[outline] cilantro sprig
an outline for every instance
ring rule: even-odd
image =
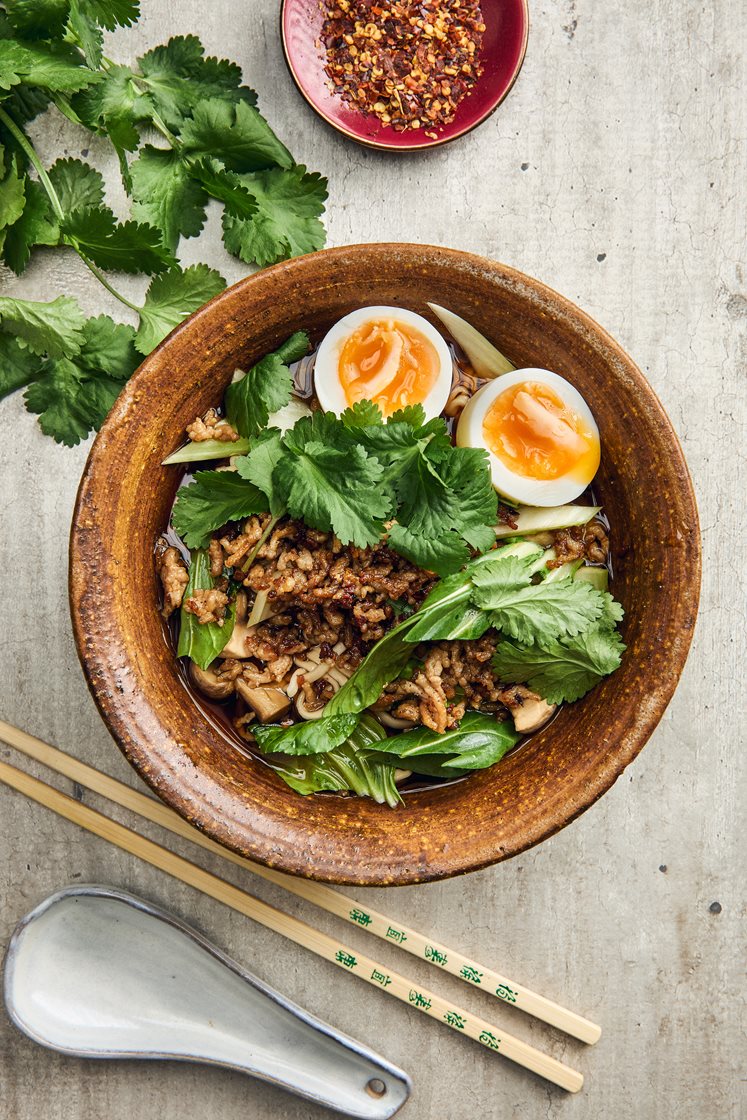
[[[227,60],[207,56],[195,35],[178,35],[126,66],[104,57],[103,32],[130,26],[140,17],[138,0],[4,0],[0,5],[0,259],[19,276],[39,245],[74,250],[105,288],[139,319],[137,330],[127,341],[142,355],[148,354],[170,330],[226,285],[220,273],[202,263],[183,269],[177,257],[180,238],[200,235],[210,198],[223,206],[224,246],[242,260],[262,265],[323,246],[326,181],[297,163],[256,107],[256,93],[242,82],[241,68]],[[6,299],[0,334],[0,396],[27,387],[26,405],[41,415],[43,430],[72,445],[100,424],[123,379],[121,364],[106,365],[108,350],[84,349],[73,332],[61,343],[52,320],[57,300],[34,306],[27,301]],[[82,160],[65,158],[46,168],[26,131],[25,124],[51,105],[75,123],[107,139],[117,154],[125,190],[131,198],[131,214],[121,221],[105,203],[105,182],[99,172]],[[105,273],[110,271],[153,276],[142,304],[122,296]],[[82,331],[84,319],[76,305],[71,321]],[[82,352],[95,355],[85,367],[77,360]],[[152,142],[152,129],[160,135],[159,146]],[[85,386],[80,401],[75,386]]]
[[[253,441],[248,454],[237,459],[236,468],[250,495],[253,487],[265,494],[265,507],[276,519],[285,513],[357,547],[375,546],[386,534],[391,547],[421,567],[443,576],[460,569],[469,558],[471,548],[481,552],[495,541],[496,500],[485,454],[452,446],[443,420],[426,423],[420,406],[396,414],[384,424],[380,412],[369,402],[362,402],[339,417],[319,412],[302,418],[284,434],[273,428],[260,431],[270,414],[289,402],[292,379],[285,363],[300,358],[307,348],[307,337],[300,331],[229,387],[226,397],[227,414],[242,435]],[[211,501],[211,495],[231,484],[209,479],[216,473],[205,471],[178,496],[174,523],[190,531],[189,544],[204,543],[212,531],[228,520],[226,503]],[[233,520],[251,513],[237,500]]]

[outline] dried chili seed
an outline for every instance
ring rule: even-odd
[[[485,29],[479,0],[394,0],[386,6],[374,0],[338,0],[334,4],[319,0],[325,19],[320,37],[326,54],[325,68],[330,87],[352,106],[377,116],[380,121],[398,131],[445,125],[454,119],[460,101],[469,94],[483,71],[478,59]],[[433,131],[425,132],[430,138],[438,135]]]

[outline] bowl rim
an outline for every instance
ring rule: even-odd
[[[492,104],[472,123],[446,136],[428,139],[428,143],[402,144],[370,139],[334,120],[308,95],[295,66],[287,40],[285,16],[288,0],[282,0],[279,12],[280,34],[284,60],[295,87],[314,113],[339,134],[366,148],[379,151],[407,154],[430,151],[459,139],[481,126],[491,117],[510,94],[518,78],[524,63],[528,46],[530,23],[528,0],[519,0],[523,15],[523,27],[521,47],[511,77],[499,98]]]
[[[88,686],[107,727],[126,758],[148,785],[181,816],[188,816],[177,775],[154,773],[149,764],[149,743],[131,734],[131,723],[106,679],[111,670],[106,639],[87,632],[87,612],[80,604],[93,554],[86,506],[90,496],[108,488],[98,461],[105,457],[108,434],[127,418],[141,393],[140,384],[148,379],[151,359],[159,357],[179,335],[191,333],[202,317],[211,315],[213,306],[264,282],[269,275],[302,270],[309,260],[322,258],[331,262],[362,252],[389,258],[393,253],[406,253],[425,268],[434,266],[434,256],[442,263],[493,274],[504,285],[529,287],[542,303],[550,302],[598,340],[625,369],[626,374],[647,399],[675,461],[671,474],[679,498],[690,513],[693,545],[683,577],[677,604],[679,620],[693,619],[668,661],[666,672],[658,676],[654,701],[645,705],[635,725],[626,728],[615,748],[587,775],[581,791],[575,790],[561,806],[551,805],[515,844],[482,842],[477,852],[456,854],[446,868],[406,867],[393,870],[384,880],[360,866],[350,869],[323,856],[321,869],[285,851],[279,857],[276,845],[260,836],[249,850],[231,836],[229,827],[203,806],[191,805],[188,821],[222,845],[252,860],[288,873],[339,884],[364,886],[403,885],[438,880],[481,869],[521,853],[549,838],[583,813],[606,792],[641,751],[661,719],[673,695],[687,659],[698,609],[701,577],[701,546],[697,506],[692,482],[678,437],[659,399],[639,368],[610,334],[570,300],[521,271],[479,255],[443,247],[412,243],[375,242],[342,246],[291,259],[246,277],[217,295],[172,331],[144,361],[127,383],[93,443],[80,482],[71,525],[69,559],[69,598],[75,643]],[[153,713],[165,735],[172,734],[157,713]]]

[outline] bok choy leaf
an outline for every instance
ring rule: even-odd
[[[236,614],[236,605],[235,600],[229,604],[223,624],[211,623],[200,624],[196,616],[182,606],[180,614],[180,625],[177,655],[188,657],[203,670],[207,669],[212,662],[219,655],[230,639],[234,627]],[[188,583],[182,603],[186,604],[193,592],[199,589],[213,589],[214,581],[210,573],[209,559],[205,550],[199,549],[192,552]]]

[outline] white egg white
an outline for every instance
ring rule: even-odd
[[[553,390],[562,401],[580,417],[599,440],[598,428],[587,403],[575,387],[559,375],[547,370],[536,368],[524,368],[498,377],[484,386],[473,395],[462,412],[457,426],[457,442],[458,446],[484,448],[488,452],[493,485],[499,494],[516,504],[543,507],[562,505],[575,500],[586,488],[592,480],[593,475],[587,478],[568,475],[549,480],[533,479],[512,472],[487,446],[483,431],[485,415],[493,402],[503,391],[523,382],[539,382]]]
[[[421,403],[429,420],[442,413],[450,394],[452,382],[452,361],[450,352],[442,336],[425,318],[411,311],[402,308],[386,306],[361,307],[339,320],[326,334],[317,352],[314,369],[315,391],[322,408],[338,415],[349,406],[339,375],[339,360],[345,343],[354,331],[370,322],[390,319],[419,331],[436,349],[438,360],[438,376],[433,388]]]

